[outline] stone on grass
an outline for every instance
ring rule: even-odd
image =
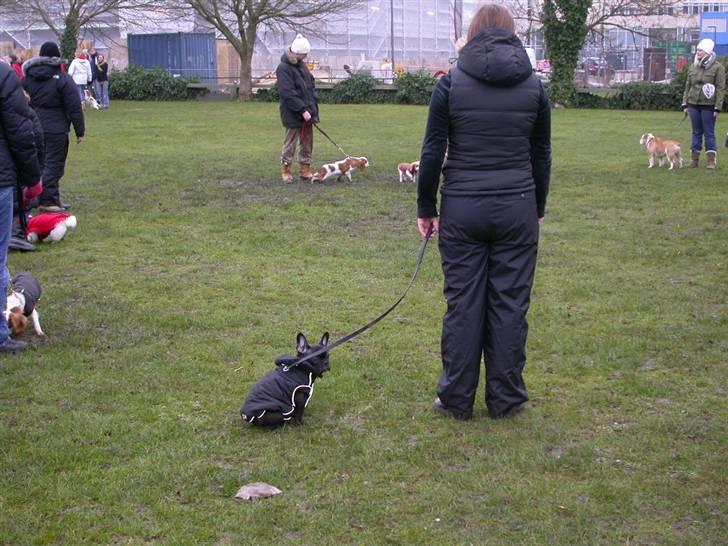
[[[234,498],[237,500],[253,501],[259,498],[270,497],[283,493],[280,489],[268,484],[260,482],[246,484],[240,488]]]

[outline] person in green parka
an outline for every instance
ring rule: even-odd
[[[682,108],[685,113],[690,115],[692,127],[691,160],[690,167],[698,167],[701,149],[704,141],[708,169],[715,169],[717,164],[717,148],[715,134],[715,123],[719,114],[722,110],[726,83],[725,67],[717,60],[714,51],[714,42],[709,38],[701,40],[698,44],[694,62],[689,68],[682,103]]]

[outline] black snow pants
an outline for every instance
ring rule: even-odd
[[[526,319],[535,270],[539,230],[535,192],[487,196],[442,196],[439,242],[444,278],[444,295],[447,301],[447,310],[443,320],[441,348],[443,368],[436,392],[444,405],[462,417],[471,417],[480,373],[481,354],[484,358],[486,374],[485,399],[490,416],[496,419],[529,399],[522,375],[526,359],[525,347],[528,327]]]
[[[51,133],[44,135],[45,143],[45,163],[42,176],[43,182],[43,191],[39,200],[40,205],[60,205],[60,201],[59,182],[64,174],[65,165],[69,149],[69,138],[68,134],[55,134]]]

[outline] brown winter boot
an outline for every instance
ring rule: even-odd
[[[706,168],[712,170],[716,168],[717,162],[717,152],[715,151],[707,151],[706,154],[707,163]]]
[[[696,168],[700,165],[699,164],[700,151],[693,151],[695,150],[691,151],[691,162],[688,166],[688,168]]]
[[[300,163],[300,177],[302,181],[307,182],[311,182],[313,176],[310,164]]]
[[[291,183],[293,180],[293,176],[291,170],[291,163],[287,163],[283,161],[281,163],[281,175],[283,182],[287,183]]]

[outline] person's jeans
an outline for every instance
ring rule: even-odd
[[[96,81],[95,84],[96,94],[96,98],[99,102],[100,106],[106,108],[109,106],[109,96],[108,89],[109,81]]]
[[[715,123],[716,119],[712,108],[697,108],[689,105],[688,110],[690,116],[692,128],[692,136],[691,151],[701,151],[704,137],[706,151],[717,151],[715,135]]]
[[[14,186],[0,188],[0,309],[5,310],[6,303],[9,275],[7,264],[8,247],[11,234],[13,214]],[[9,335],[9,328],[6,320],[0,320],[0,345],[4,344],[8,341]]]
[[[80,99],[82,103],[86,100],[85,97],[85,92],[86,86],[77,84],[77,86],[79,93]]]

